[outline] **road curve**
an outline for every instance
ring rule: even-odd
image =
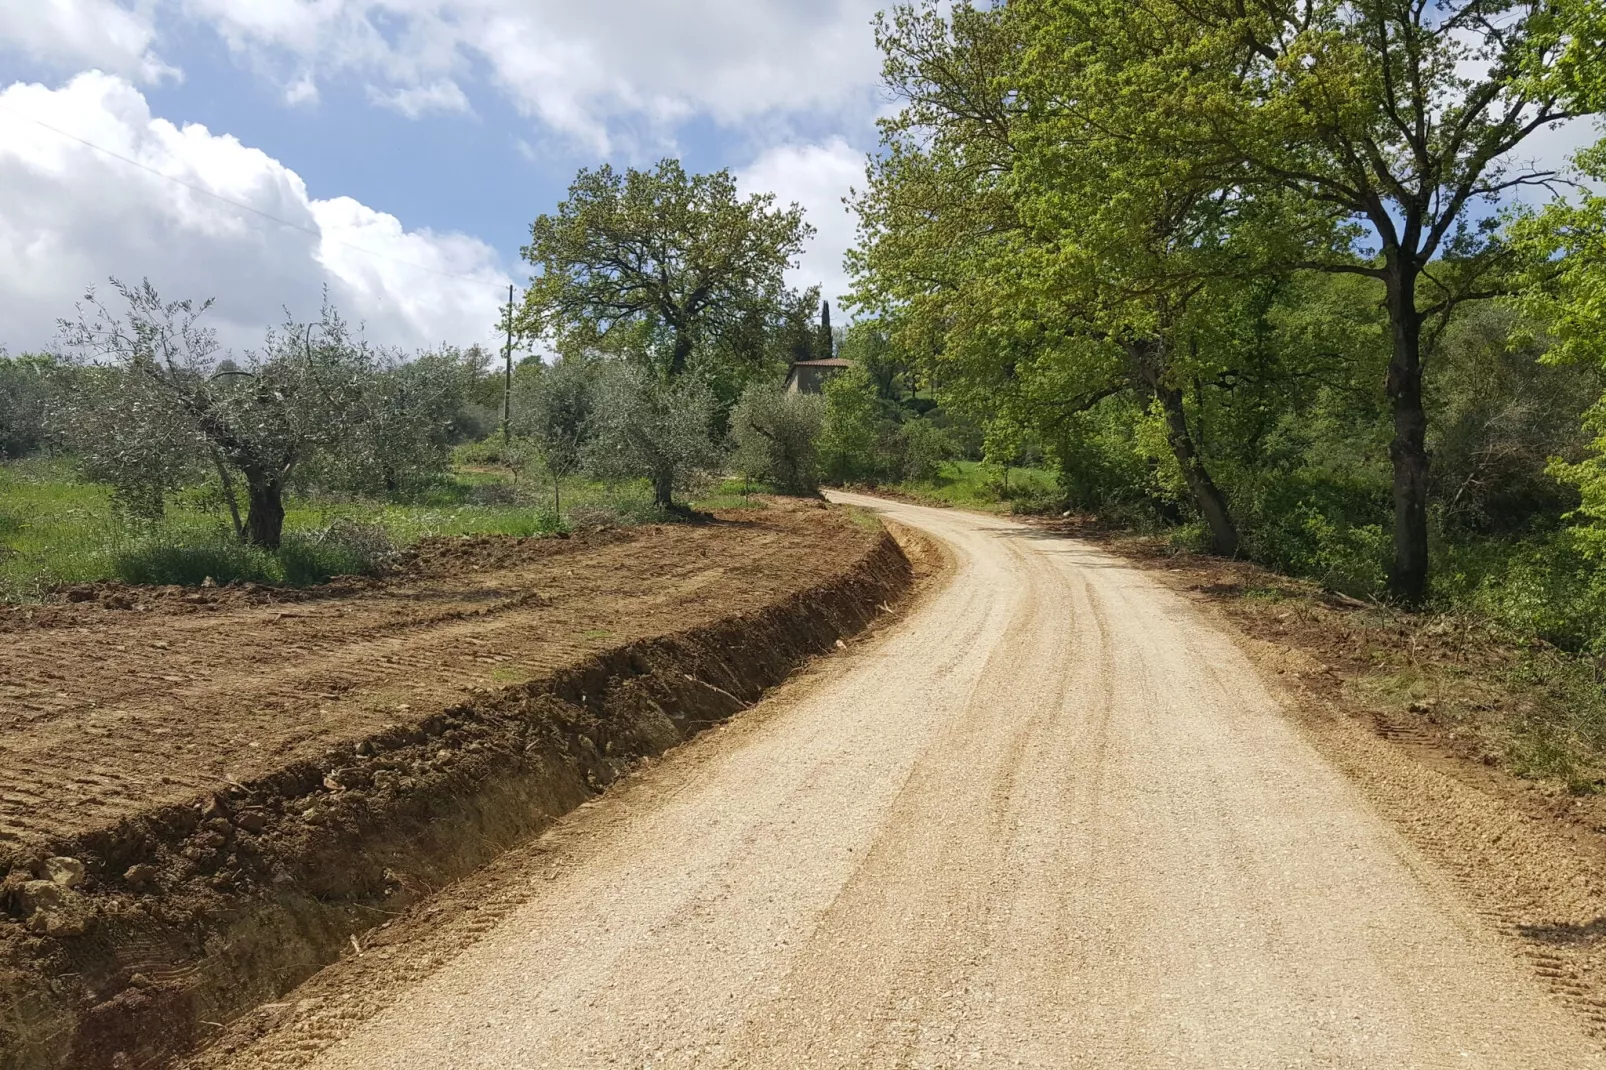
[[[1237,647],[1183,599],[1110,555],[998,518],[835,495],[935,535],[953,551],[952,576],[902,623],[731,726],[703,738],[566,822],[543,842],[537,891],[490,932],[310,1062],[321,1070],[633,1067],[1053,1067],[1148,1068],[1420,1067],[1555,1068],[1601,1065],[1600,1050],[1456,901],[1451,891],[1287,722]]]

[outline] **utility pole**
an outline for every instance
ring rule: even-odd
[[[502,422],[502,434],[504,446],[508,445],[510,441],[511,393],[512,375],[512,334],[514,286],[511,282],[509,286],[506,325],[505,370]]]

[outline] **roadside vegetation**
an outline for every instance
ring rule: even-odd
[[[1606,150],[1597,146],[1554,168],[1531,164],[1541,135],[1562,119],[1588,125],[1606,105],[1606,16],[1599,2],[1281,5],[1043,2],[947,5],[924,1],[893,7],[876,24],[886,86],[898,104],[881,122],[882,144],[853,203],[859,218],[852,328],[843,341],[858,365],[829,386],[822,454],[829,478],[975,504],[1011,459],[1054,476],[1057,493],[1009,507],[1097,515],[1103,528],[1135,532],[1180,553],[1207,553],[1312,582],[1279,614],[1324,591],[1371,606],[1379,624],[1355,642],[1409,648],[1378,659],[1373,683],[1419,720],[1449,719],[1456,703],[1414,694],[1457,679],[1465,692],[1495,677],[1527,696],[1467,716],[1501,724],[1512,769],[1587,786],[1606,738],[1600,669],[1606,654],[1605,304]],[[1427,638],[1440,634],[1478,636],[1476,658]]]
[[[756,507],[755,489],[813,495],[820,479],[814,452],[821,402],[784,393],[779,386],[791,361],[829,354],[832,338],[817,292],[788,290],[781,277],[809,232],[799,209],[777,207],[772,196],[739,197],[730,174],[690,175],[668,160],[649,171],[582,171],[558,212],[536,220],[526,255],[538,275],[513,323],[524,351],[507,387],[500,360],[475,347],[406,354],[377,347],[327,303],[314,321],[287,321],[247,353],[224,352],[207,323],[208,303],[164,298],[148,281],[91,293],[62,325],[59,352],[0,358],[0,598],[34,600],[65,584],[111,579],[134,583],[317,583],[336,575],[379,572],[397,549],[428,535],[550,535],[578,526],[674,520],[703,509]],[[656,253],[633,257],[634,276],[615,272],[621,242]]]

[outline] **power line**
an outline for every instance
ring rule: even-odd
[[[24,114],[4,104],[0,104],[0,110],[110,157],[189,190],[289,228],[375,258],[387,260],[402,266],[448,278],[474,280],[476,276],[442,271],[327,236],[321,230],[286,220],[248,204],[233,199],[158,170],[141,162],[91,142],[29,115]]]

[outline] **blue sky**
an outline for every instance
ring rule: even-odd
[[[820,233],[794,274],[795,282],[842,290],[840,258],[853,233],[839,200],[861,173],[881,98],[871,31],[874,0],[595,0],[586,4],[528,0],[0,0],[0,190],[0,341],[14,352],[44,346],[83,288],[111,276],[149,276],[166,295],[218,298],[215,322],[229,345],[247,346],[284,306],[309,316],[324,288],[378,340],[405,346],[488,340],[496,292],[525,278],[516,256],[533,216],[554,208],[577,168],[607,161],[628,166],[676,154],[694,171],[731,167],[746,187],[802,202]],[[285,228],[195,191],[208,191],[297,224]],[[138,168],[61,135],[60,131],[139,162]]]

